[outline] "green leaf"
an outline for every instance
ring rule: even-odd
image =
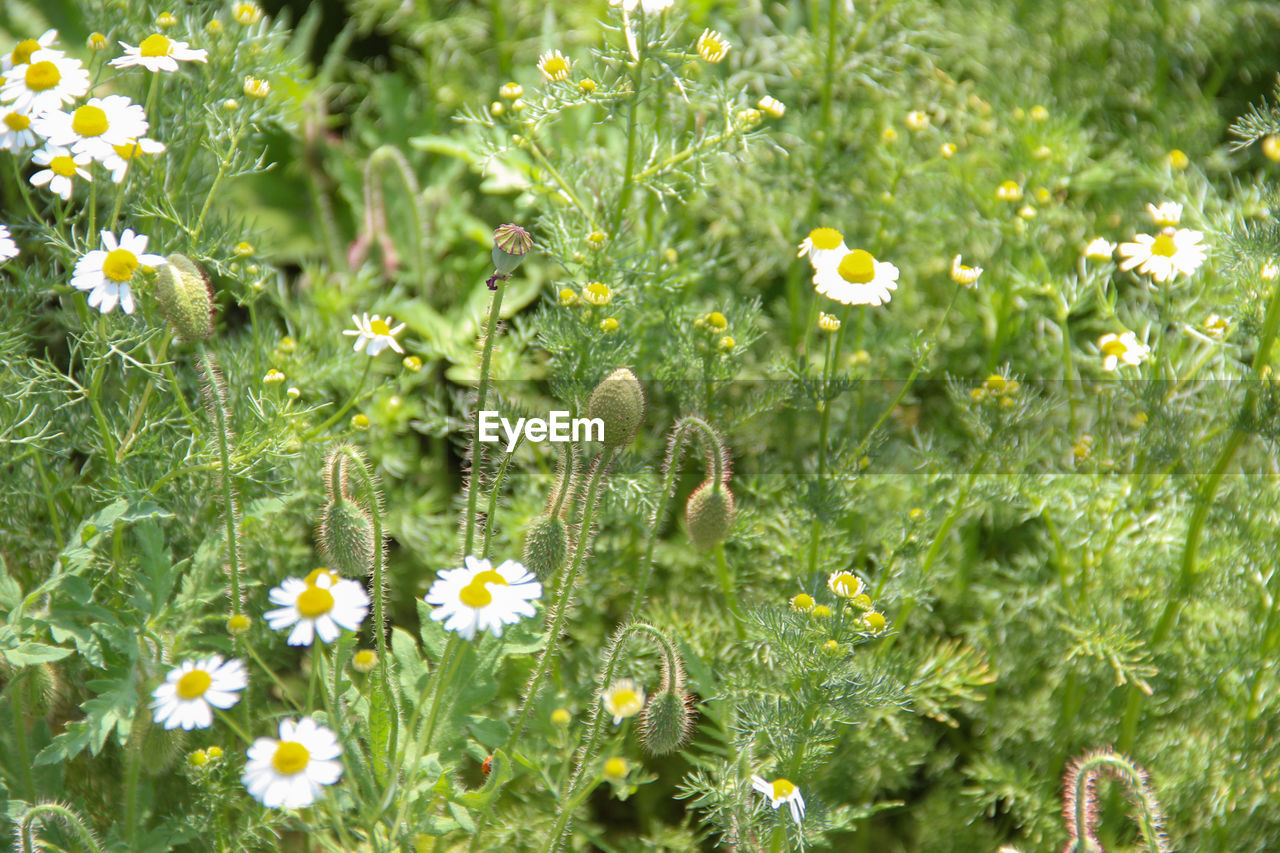
[[[461,805],[453,802],[447,803],[450,813],[457,822],[460,828],[469,833],[475,834],[476,826],[467,809]]]
[[[379,667],[371,673],[369,726],[372,752],[375,756],[390,756],[394,754],[397,731],[396,709],[390,686],[382,682],[382,671]],[[374,772],[380,783],[386,783],[390,770],[384,761],[374,758]]]
[[[27,641],[21,643],[15,648],[3,650],[4,657],[14,666],[20,668],[39,664],[61,660],[74,653],[73,649]]]
[[[475,811],[486,811],[502,789],[512,777],[513,773],[512,762],[500,748],[493,753],[491,762],[490,771],[485,783],[480,789],[464,793],[456,797],[458,802]]]
[[[473,715],[468,718],[467,727],[478,742],[489,749],[494,749],[505,742],[510,733],[510,727],[506,722],[485,716]]]
[[[400,682],[402,693],[406,699],[415,703],[425,689],[429,680],[429,668],[411,634],[403,629],[394,626],[391,636],[391,648]]]

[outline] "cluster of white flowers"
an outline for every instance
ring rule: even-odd
[[[43,168],[32,175],[31,184],[47,188],[65,201],[71,198],[76,180],[92,181],[91,163],[100,163],[116,184],[124,180],[129,162],[140,153],[154,155],[166,150],[162,142],[145,137],[150,127],[144,108],[122,95],[91,97],[76,107],[75,103],[90,92],[90,73],[83,63],[56,48],[58,31],[48,30],[38,38],[21,41],[0,63],[3,74],[0,93],[0,149],[16,153],[33,149],[32,161]],[[135,47],[121,41],[125,54],[109,63],[118,69],[139,66],[153,72],[177,72],[179,61],[207,62],[207,53],[155,32]]]

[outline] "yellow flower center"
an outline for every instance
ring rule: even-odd
[[[130,160],[141,151],[140,147],[135,140],[131,140],[124,144],[114,145],[113,149],[119,157],[125,160]]]
[[[831,583],[832,590],[844,597],[850,597],[860,586],[858,579],[850,573],[846,572],[842,572],[835,577]]]
[[[1173,257],[1176,253],[1177,247],[1172,235],[1163,233],[1156,237],[1151,248],[1152,255],[1159,255],[1167,257]]]
[[[328,579],[328,585],[331,586],[337,582],[339,578],[335,573],[324,567],[313,570],[304,579],[305,584],[310,587],[319,586],[319,580],[323,577]]]
[[[1113,339],[1102,344],[1100,348],[1104,355],[1118,357],[1122,356],[1126,353],[1127,349],[1124,343],[1118,339]]]
[[[171,41],[160,33],[156,33],[149,36],[142,41],[139,47],[139,52],[142,57],[161,57],[168,56],[171,50]]]
[[[211,685],[211,676],[203,670],[193,670],[183,675],[178,681],[176,689],[177,694],[181,699],[188,700],[200,698]]]
[[[783,800],[792,796],[796,790],[796,786],[791,782],[784,778],[780,778],[772,782],[773,798]]]
[[[604,769],[606,776],[618,778],[627,776],[628,768],[627,763],[624,758],[616,757],[612,757],[605,762]]]
[[[58,85],[61,79],[61,74],[56,64],[49,61],[41,61],[29,65],[25,75],[25,82],[28,89],[32,91],[45,91],[53,88]]]
[[[12,65],[20,65],[29,62],[30,58],[33,53],[41,48],[40,43],[35,39],[25,39],[17,44],[14,48],[11,54]]]
[[[290,776],[298,773],[305,769],[309,763],[310,755],[306,747],[297,742],[287,741],[280,743],[277,747],[271,761],[273,768],[281,775]]]
[[[618,709],[626,709],[634,707],[640,703],[639,696],[635,690],[628,688],[620,688],[613,692],[611,699],[611,704]]]
[[[125,249],[118,248],[109,252],[103,263],[103,272],[106,277],[116,282],[126,282],[131,280],[135,271],[140,264],[139,260],[133,252]]]
[[[864,250],[858,249],[852,251],[842,259],[838,267],[838,271],[842,278],[849,282],[857,284],[864,284],[873,280],[875,276],[875,260],[873,256]]]
[[[334,607],[334,598],[328,589],[309,585],[297,598],[295,605],[301,616],[307,619],[315,619],[328,613]]]
[[[108,130],[109,124],[105,111],[99,107],[91,105],[86,105],[74,110],[72,121],[72,130],[81,137],[94,137],[99,136]]]
[[[386,321],[380,319],[376,319],[370,322],[370,330],[374,335],[383,336],[389,335],[390,329]]]
[[[4,118],[5,125],[12,131],[22,131],[27,129],[30,124],[30,117],[14,111],[7,114]]]
[[[459,599],[461,603],[474,609],[478,609],[487,606],[492,602],[493,598],[482,578],[478,577],[459,592]]]
[[[829,250],[837,248],[843,241],[843,235],[838,230],[827,227],[820,227],[811,231],[809,235],[809,239],[812,246],[816,249],[825,250]]]
[[[554,56],[547,59],[543,65],[543,70],[546,75],[554,79],[568,74],[569,70],[569,65],[566,58],[558,56]]]

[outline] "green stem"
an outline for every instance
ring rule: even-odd
[[[209,191],[198,216],[194,227],[190,232],[190,236],[193,241],[197,239],[203,228],[206,217],[219,188],[227,173],[232,157],[238,146],[239,140],[244,128],[243,122],[233,130],[228,149],[228,153],[219,159],[218,169]]]
[[[492,355],[505,287],[503,281],[498,281],[492,297],[485,329],[485,340],[482,355],[471,439],[471,467],[468,485],[467,505],[465,523],[463,555],[471,555],[474,542],[477,506],[481,483],[484,444],[479,440],[480,418],[486,402],[489,384]]]
[[[255,740],[243,727],[239,725],[231,714],[222,709],[214,708],[215,713],[221,721],[227,725],[246,745],[252,745]]]
[[[577,539],[574,545],[573,559],[561,585],[556,602],[547,641],[526,689],[526,695],[506,743],[503,749],[509,753],[522,734],[533,708],[539,691],[557,652],[568,614],[571,596],[589,544],[599,486],[605,471],[618,451],[609,449],[603,451],[596,458],[584,501],[583,511]]]
[[[155,384],[154,376],[149,376],[125,436],[117,452],[117,462],[123,462],[123,456],[131,445],[135,438],[139,424],[144,414]],[[156,362],[162,362],[166,356],[170,340],[168,332],[163,334],[161,343],[158,353],[152,358]]]
[[[724,553],[723,542],[719,542],[714,546],[717,568],[717,577],[728,607],[734,618],[735,630],[739,641],[745,641],[746,635],[743,615],[736,594],[734,579]]]
[[[228,420],[227,402],[223,396],[223,388],[216,363],[211,353],[202,345],[199,356],[206,376],[207,390],[210,397],[209,410],[215,421],[215,438],[217,442],[221,475],[220,484],[225,511],[225,530],[228,547],[228,567],[231,585],[232,615],[240,615],[242,608],[240,578],[241,571],[238,538],[236,528],[237,507],[233,492],[230,456],[230,427]]]
[[[35,800],[36,794],[29,743],[26,727],[26,701],[25,697],[26,679],[23,673],[14,678],[11,690],[10,707],[14,728],[14,739],[25,797],[30,802]]]
[[[1250,372],[1252,381],[1246,393],[1241,412],[1214,465],[1197,495],[1195,508],[1188,524],[1178,579],[1153,632],[1148,647],[1154,649],[1162,647],[1170,634],[1182,607],[1194,587],[1198,572],[1197,565],[1198,551],[1206,521],[1218,489],[1231,463],[1249,435],[1246,419],[1251,420],[1256,416],[1257,384],[1261,382],[1261,371],[1267,366],[1280,324],[1280,285],[1273,289]],[[1118,747],[1122,752],[1130,749],[1136,737],[1144,694],[1135,684],[1128,695]]]
[[[364,384],[369,374],[374,358],[368,356],[360,378],[354,391],[343,407],[321,424],[307,432],[301,439],[304,443],[321,434],[339,421],[357,404],[362,397]]]
[[[647,37],[647,31],[645,25],[646,15],[640,14],[641,37],[632,75],[632,91],[628,106],[627,140],[622,184],[619,192],[618,203],[614,214],[612,231],[614,235],[620,234],[622,222],[629,206],[636,181],[644,179],[634,175],[639,124],[637,118],[641,94]],[[624,28],[631,24],[624,13]]]
[[[126,763],[124,785],[126,798],[125,807],[125,819],[126,837],[130,849],[137,849],[137,840],[139,828],[138,800],[143,752],[143,741],[146,726],[150,724],[146,714],[139,711],[135,711],[126,748]]]
[[[102,853],[102,849],[79,815],[71,809],[56,803],[42,803],[29,807],[18,820],[19,849],[25,851],[34,851],[40,849],[45,845],[38,845],[33,834],[34,825],[38,817],[46,815],[56,816],[76,837],[85,850],[95,853]]]
[[[512,448],[511,452],[506,453],[500,465],[489,493],[481,556],[487,559],[490,555],[491,539],[494,526],[493,520],[495,516],[500,489],[510,463],[524,437],[523,432],[517,439],[516,446]]]
[[[832,377],[839,344],[837,335],[830,335],[826,353],[823,375],[819,435],[817,484],[819,500],[825,503],[825,491],[830,415],[830,411],[833,400],[830,391]],[[809,576],[815,572],[821,536],[822,522],[816,511],[811,525],[807,569]]]

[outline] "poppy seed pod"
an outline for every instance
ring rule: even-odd
[[[503,224],[494,231],[494,247],[492,251],[492,260],[496,271],[503,276],[508,276],[522,263],[526,255],[532,250],[533,244],[532,238],[528,231],[514,224]]]

